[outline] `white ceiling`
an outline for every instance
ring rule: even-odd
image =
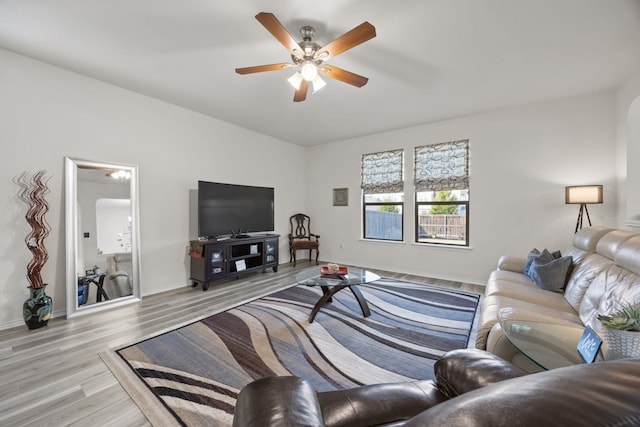
[[[313,2],[296,0],[187,0],[0,0],[0,47],[299,145],[312,145],[421,124],[549,98],[575,95],[614,87],[640,65],[640,0],[326,0]],[[293,71],[287,70],[240,76],[234,72],[234,68],[290,61],[287,51],[253,17],[260,11],[273,12],[297,40],[300,26],[309,25],[316,27],[316,40],[321,46],[366,20],[376,27],[377,37],[330,60],[329,64],[369,77],[369,83],[360,89],[329,78],[325,89],[301,103],[292,103],[293,91],[286,80]]]

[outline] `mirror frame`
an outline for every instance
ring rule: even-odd
[[[94,161],[65,157],[65,174],[66,246],[66,306],[67,318],[101,311],[134,303],[141,302],[140,263],[139,200],[138,181],[138,167],[134,165]],[[84,268],[78,269],[77,263],[78,257],[78,241],[80,233],[78,225],[77,194],[77,177],[79,168],[94,169],[121,169],[131,172],[130,185],[132,244],[132,273],[133,291],[132,295],[85,306],[77,306],[77,271],[84,271]]]

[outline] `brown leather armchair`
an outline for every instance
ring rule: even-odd
[[[290,262],[293,262],[294,268],[296,264],[296,250],[309,250],[309,261],[311,261],[312,251],[315,250],[316,254],[315,260],[318,265],[319,247],[319,241],[320,235],[314,234],[311,232],[310,225],[310,217],[302,213],[298,213],[290,217],[290,224],[291,230],[289,234]]]
[[[434,365],[436,379],[406,383],[369,385],[351,389],[317,393],[308,382],[296,377],[268,377],[250,383],[241,390],[236,405],[233,425],[238,427],[267,426],[482,426],[640,426],[640,401],[637,397],[637,391],[640,387],[640,359],[627,359],[579,365],[528,375],[522,370],[487,352],[475,349],[464,349],[449,352]]]

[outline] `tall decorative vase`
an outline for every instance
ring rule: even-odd
[[[50,297],[46,296],[41,271],[48,259],[48,254],[44,244],[44,240],[50,232],[50,227],[45,218],[45,214],[49,211],[49,206],[44,196],[50,191],[47,185],[46,171],[42,170],[30,176],[25,172],[13,181],[21,187],[18,196],[28,207],[25,218],[32,230],[25,238],[25,242],[33,257],[27,266],[27,279],[30,285],[31,297],[23,305],[24,320],[29,329],[35,329],[46,325],[51,315],[52,309],[52,301]]]
[[[31,296],[23,303],[23,314],[25,323],[29,329],[37,329],[47,325],[51,316],[52,308],[52,299],[45,294],[45,290],[44,286],[38,288],[30,287]]]

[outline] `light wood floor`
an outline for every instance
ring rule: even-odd
[[[292,284],[296,272],[313,264],[299,262],[295,269],[288,264],[280,265],[278,273],[250,274],[241,279],[212,283],[208,291],[189,287],[146,297],[138,304],[68,320],[64,317],[52,319],[47,327],[30,331],[25,326],[0,331],[0,426],[146,426],[150,425],[98,356],[98,352],[124,345],[209,315],[247,300],[271,293]],[[375,271],[382,276],[433,284],[480,293],[485,289],[481,286],[380,271]]]

